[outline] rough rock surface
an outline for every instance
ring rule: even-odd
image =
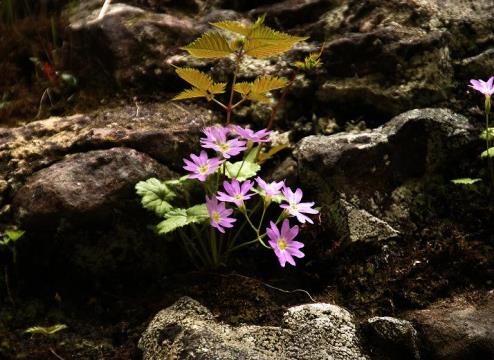
[[[42,170],[29,177],[25,185],[21,187],[14,197],[13,206],[17,223],[24,229],[56,227],[62,222],[68,219],[79,222],[87,221],[89,217],[93,221],[105,221],[112,212],[119,209],[123,210],[129,201],[135,200],[134,186],[137,182],[153,177],[167,179],[172,177],[173,173],[153,159],[135,150],[127,148],[113,148],[106,150],[99,150],[73,155]]]
[[[460,297],[440,302],[426,309],[410,312],[407,316],[416,326],[424,342],[425,350],[429,358],[441,360],[464,360],[468,359],[485,360],[494,359],[494,295],[492,291],[480,300],[472,301],[464,297]]]
[[[245,325],[234,327],[216,322],[210,311],[191,298],[182,298],[173,305],[157,314],[151,322],[138,343],[145,360],[169,358],[178,359],[252,359],[297,359],[301,360],[306,359],[364,360],[368,357],[362,352],[354,321],[349,312],[337,306],[321,303],[298,306],[288,309],[283,318],[281,327]]]
[[[151,78],[155,82],[172,71],[171,66],[164,66],[163,60],[185,42],[191,41],[201,30],[189,17],[184,16],[178,17],[164,13],[153,13],[137,7],[119,3],[113,3],[109,7],[105,16],[101,19],[96,18],[100,9],[95,10],[85,17],[77,12],[78,18],[72,18],[70,29],[71,40],[69,49],[72,65],[81,69],[80,76],[87,78],[113,80],[120,84],[138,83]]]
[[[418,333],[414,328],[411,322],[404,320],[391,317],[374,317],[369,319],[365,322],[364,329],[365,334],[372,349],[373,358],[382,360],[386,359],[393,360],[420,360]]]
[[[182,158],[197,150],[200,129],[212,119],[212,114],[202,108],[165,103],[161,104],[147,104],[138,109],[134,106],[118,106],[86,115],[75,115],[61,118],[54,117],[15,128],[0,129],[0,222],[12,224],[16,220],[28,234],[24,237],[21,264],[26,264],[18,271],[25,272],[21,277],[33,288],[44,283],[42,291],[51,291],[51,285],[60,288],[70,286],[92,288],[101,286],[107,289],[120,289],[154,282],[173,266],[165,256],[173,247],[148,228],[156,219],[140,205],[134,186],[136,182],[151,177],[167,178],[182,168]]]
[[[300,180],[306,188],[312,188],[316,194],[320,203],[329,207],[330,212],[344,215],[340,220],[336,216],[337,228],[346,229],[345,237],[352,239],[352,231],[347,229],[354,212],[346,210],[350,205],[366,211],[366,218],[360,213],[360,220],[365,222],[366,233],[373,235],[372,228],[386,237],[393,234],[393,230],[378,220],[385,220],[393,228],[399,230],[413,227],[409,214],[414,191],[418,192],[426,179],[439,174],[443,175],[448,173],[450,168],[458,167],[458,159],[472,146],[475,131],[466,118],[445,109],[422,109],[407,112],[396,117],[380,128],[359,133],[340,133],[328,136],[308,136],[298,143],[296,153]],[[367,214],[379,218],[374,219]],[[399,195],[406,192],[407,196]]]
[[[182,158],[192,151],[198,143],[197,135],[203,125],[211,120],[211,113],[205,109],[189,106],[176,106],[167,102],[166,104],[148,104],[136,114],[136,107],[116,107],[86,115],[75,115],[61,118],[55,117],[30,123],[22,127],[0,129],[0,191],[0,206],[5,212],[14,194],[23,184],[28,176],[64,158],[64,156],[88,151],[122,146],[135,149],[165,164],[172,170],[180,169],[182,162]]]
[[[493,0],[434,0],[430,1],[420,0],[301,0],[236,2],[198,1],[192,6],[148,1],[126,1],[134,6],[116,3],[111,5],[106,17],[95,21],[97,10],[71,19],[70,31],[73,44],[70,50],[100,61],[84,61],[80,64],[69,64],[75,68],[83,68],[82,77],[85,71],[101,73],[94,80],[111,78],[118,82],[136,85],[146,84],[148,90],[166,84],[165,90],[172,93],[184,86],[174,74],[172,65],[198,66],[213,73],[218,81],[225,81],[225,74],[232,71],[231,61],[197,61],[178,49],[203,32],[210,29],[207,22],[222,20],[252,21],[261,14],[266,13],[268,24],[285,31],[312,36],[309,40],[284,56],[272,59],[246,59],[246,64],[242,67],[240,77],[249,79],[256,75],[270,73],[287,76],[291,73],[289,63],[321,48],[324,42],[323,60],[324,66],[315,75],[303,76],[294,84],[286,105],[291,110],[285,113],[294,121],[302,115],[309,119],[312,114],[297,105],[299,98],[310,98],[320,113],[331,112],[345,117],[364,116],[366,122],[382,124],[385,119],[412,108],[443,104],[456,95],[454,89],[458,82],[466,83],[469,78],[490,76],[493,62],[494,28],[490,16],[494,11]],[[464,105],[464,91],[458,99]]]

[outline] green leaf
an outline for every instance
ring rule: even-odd
[[[480,134],[480,138],[486,141],[488,136],[489,140],[494,140],[494,127],[489,127],[489,128],[485,130]]]
[[[244,36],[248,36],[248,35],[252,30],[252,26],[246,26],[237,21],[223,21],[219,22],[213,22],[209,24],[218,28],[239,34]]]
[[[250,178],[254,177],[261,168],[258,164],[248,161],[239,161],[234,163],[228,162],[225,163],[226,169],[226,176],[232,179],[236,179],[240,181],[243,181]]]
[[[171,100],[179,100],[192,98],[199,97],[206,97],[209,101],[213,98],[215,94],[220,94],[225,92],[226,83],[214,83],[212,79],[209,75],[198,70],[193,68],[176,68],[176,72],[182,79],[186,81],[193,86],[193,88],[186,90],[176,96]]]
[[[178,179],[173,179],[164,181],[164,182],[166,185],[177,186],[181,186],[185,184],[189,179],[189,177],[188,175],[184,175]]]
[[[163,216],[174,207],[168,202],[176,197],[176,193],[171,190],[168,185],[155,178],[151,178],[145,181],[142,181],[136,184],[135,188],[138,194],[142,197],[141,202],[144,208],[155,212],[159,216]]]
[[[6,231],[5,232],[6,237],[7,236],[10,241],[15,242],[25,234],[25,231],[19,230],[8,230]]]
[[[181,227],[194,223],[201,223],[209,219],[209,215],[207,209],[206,204],[200,204],[187,209],[178,208],[170,211],[165,215],[166,219],[157,225],[157,230],[159,234],[165,234],[173,231]]]
[[[203,34],[204,35],[185,47],[180,48],[187,51],[193,56],[199,58],[220,58],[225,57],[229,55],[233,52],[228,42],[220,33],[216,32],[211,32]]]
[[[245,156],[244,160],[249,162],[254,163],[256,162],[256,158],[261,146],[261,144],[250,149],[246,156]]]
[[[494,147],[490,147],[490,148],[482,152],[481,155],[482,158],[490,157],[490,158],[494,157]]]
[[[476,183],[482,181],[480,178],[461,178],[457,179],[451,180],[452,183],[458,185],[471,185]]]
[[[51,335],[56,333],[67,328],[67,325],[63,324],[57,324],[52,326],[46,327],[37,326],[31,327],[25,330],[25,333],[40,334],[47,335]]]
[[[76,87],[78,82],[76,77],[73,75],[69,73],[65,72],[62,72],[60,76],[63,81],[67,84],[72,87]]]

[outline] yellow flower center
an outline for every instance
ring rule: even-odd
[[[201,174],[205,174],[209,169],[209,165],[205,164],[207,165],[203,165],[198,168],[199,173]]]
[[[241,194],[235,194],[234,197],[234,199],[238,200],[242,200],[243,199],[243,195]]]
[[[227,143],[222,143],[224,144],[220,144],[219,147],[220,148],[222,152],[226,152],[226,151],[230,150],[230,145]]]
[[[221,217],[219,213],[220,212],[214,211],[213,211],[211,216],[213,221],[217,223],[219,223],[221,219]]]
[[[298,207],[297,203],[291,203],[290,206],[291,209],[295,211],[299,210],[298,209]]]
[[[287,242],[286,242],[285,238],[282,237],[277,240],[277,242],[278,248],[282,251],[284,251],[285,250],[287,246]]]

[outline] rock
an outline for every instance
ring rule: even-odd
[[[372,215],[366,210],[360,209],[343,199],[339,199],[339,201],[333,206],[335,218],[341,221],[335,225],[339,234],[345,234],[343,240],[353,243],[354,242],[360,242],[381,241],[393,239],[398,237],[400,233],[384,221]]]
[[[151,322],[139,341],[139,347],[143,352],[143,360],[162,359],[168,357],[176,359],[258,359],[312,359],[346,359],[350,360],[368,359],[360,348],[360,343],[353,318],[346,310],[334,305],[319,303],[298,306],[288,309],[283,318],[281,327],[267,326],[243,325],[236,327],[216,322],[212,314],[195,300],[184,297],[173,305],[157,314]]]
[[[250,11],[249,16],[256,17],[265,14],[268,22],[271,23],[283,26],[285,28],[289,28],[317,21],[319,18],[321,13],[323,13],[333,6],[335,2],[334,0],[287,0],[259,7]]]
[[[372,352],[373,358],[384,360],[384,359],[395,360],[420,360],[419,345],[419,340],[418,335],[411,322],[404,320],[391,317],[374,317],[367,320],[364,326],[364,330],[369,343],[372,347]]]
[[[0,187],[0,207],[9,203],[14,193],[21,187],[28,176],[62,159],[67,155],[94,150],[125,146],[137,150],[165,164],[172,170],[181,170],[182,158],[198,148],[198,133],[204,124],[211,121],[211,113],[205,109],[194,106],[167,104],[149,104],[142,107],[137,117],[135,106],[115,107],[85,115],[80,114],[66,117],[55,117],[30,123],[21,127],[0,129],[0,183],[5,184]]]
[[[346,230],[341,236],[352,239],[352,233],[347,224],[358,221],[353,230],[354,234],[362,233],[361,229],[375,238],[386,238],[395,233],[394,229],[400,231],[415,227],[409,215],[413,205],[414,194],[420,193],[429,178],[436,176],[444,176],[457,167],[468,148],[473,146],[476,140],[475,131],[466,118],[445,109],[422,109],[409,111],[394,118],[385,125],[376,129],[357,133],[340,133],[328,136],[310,136],[303,139],[298,143],[296,151],[300,181],[305,188],[313,190],[316,194],[317,201],[333,214],[337,215],[336,222]]]
[[[93,113],[37,121],[21,127],[0,130],[0,216],[3,223],[11,224],[16,221],[27,231],[20,249],[19,270],[27,288],[34,290],[43,284],[41,291],[60,291],[73,287],[92,291],[100,287],[108,290],[131,292],[133,288],[155,283],[166,273],[179,267],[166,254],[170,252],[177,253],[181,250],[173,247],[172,241],[164,241],[149,228],[158,221],[151,213],[142,208],[133,188],[136,182],[151,177],[165,178],[182,171],[183,157],[197,150],[200,129],[212,120],[211,113],[201,108],[183,105],[150,103],[137,108],[133,106],[117,106]]]
[[[137,182],[153,177],[164,179],[172,178],[174,174],[167,168],[148,156],[129,148],[113,148],[106,150],[97,150],[70,156],[63,160],[37,172],[27,180],[25,184],[17,191],[13,200],[13,205],[16,221],[23,229],[30,230],[37,228],[57,228],[61,222],[69,221],[81,223],[88,222],[88,218],[93,221],[108,221],[108,216],[117,210],[124,210],[128,202],[136,199],[134,186]]]
[[[467,359],[486,360],[494,358],[494,296],[492,291],[479,300],[473,301],[463,297],[459,297],[439,302],[423,310],[411,311],[406,317],[414,323],[421,336],[425,346],[424,351],[431,358],[441,360],[462,360]]]
[[[443,101],[451,96],[456,75],[453,65],[466,59],[483,53],[486,49],[486,42],[492,42],[494,25],[488,19],[494,10],[494,5],[491,0],[475,1],[451,0],[445,1],[354,0],[342,2],[322,16],[320,21],[312,24],[312,36],[318,38],[324,37],[328,41],[322,58],[328,70],[328,77],[321,84],[318,94],[320,101],[328,101],[334,104],[355,104],[380,113],[393,116],[413,107],[423,107]],[[485,57],[477,61],[478,76],[490,71],[492,62]],[[342,107],[341,111],[351,111],[352,109]]]
[[[66,52],[70,54],[71,63],[66,65],[78,69],[77,73],[86,81],[102,84],[110,79],[121,85],[129,84],[140,85],[155,88],[160,87],[174,75],[174,69],[163,61],[170,55],[176,53],[177,49],[190,41],[201,32],[202,28],[197,26],[192,19],[182,15],[178,16],[166,13],[154,13],[127,4],[111,3],[105,16],[101,19],[97,19],[98,9],[84,17],[71,18],[69,30],[71,40]]]

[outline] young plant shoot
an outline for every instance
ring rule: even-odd
[[[294,223],[314,223],[310,216],[318,213],[313,202],[302,202],[303,194],[301,189],[292,189],[285,185],[285,181],[269,182],[258,175],[262,164],[279,150],[269,148],[272,122],[279,104],[273,105],[271,118],[267,119],[268,127],[257,131],[231,123],[233,111],[246,101],[271,103],[269,92],[285,88],[293,82],[274,76],[260,76],[252,82],[237,82],[242,61],[247,57],[264,58],[287,52],[295,44],[306,39],[273,30],[264,24],[264,18],[259,18],[252,26],[231,20],[210,24],[215,27],[232,34],[228,38],[219,32],[208,32],[184,48],[192,57],[216,59],[228,57],[234,61],[234,70],[230,87],[226,83],[216,82],[207,74],[192,68],[176,68],[177,75],[193,86],[175,96],[173,100],[203,98],[220,106],[225,112],[225,124],[206,127],[200,140],[201,148],[200,152],[185,158],[183,168],[188,174],[176,180],[161,181],[153,178],[138,183],[135,188],[142,199],[142,205],[164,219],[156,227],[160,235],[176,231],[182,239],[184,247],[197,266],[216,267],[225,263],[232,252],[257,244],[273,251],[281,266],[285,267],[286,263],[295,266],[295,259],[304,257],[302,250],[304,244],[295,240],[299,233],[299,226]],[[309,70],[320,65],[320,53],[308,55],[305,61],[294,64],[294,74],[301,70]],[[190,206],[189,190],[194,186],[201,187],[203,203]],[[226,94],[226,102],[221,101],[221,94]]]

